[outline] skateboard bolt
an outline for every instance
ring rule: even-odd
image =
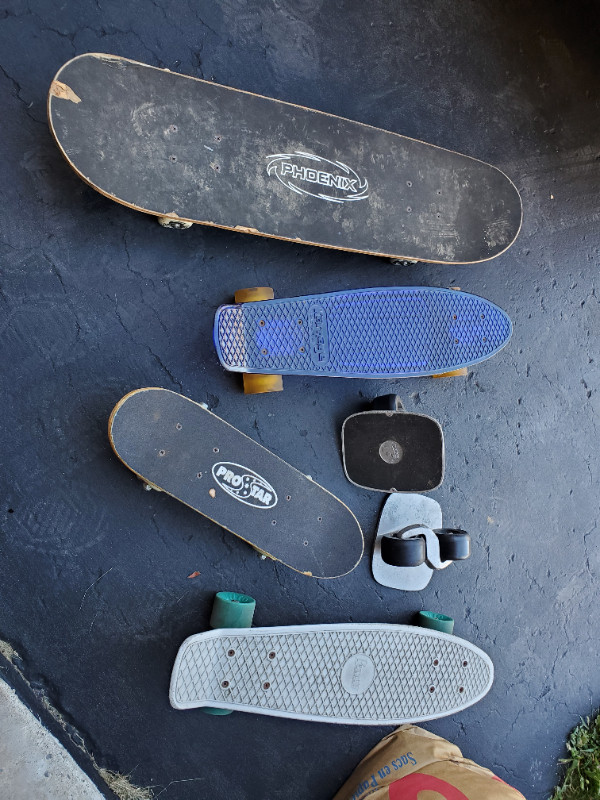
[[[485,315],[483,314],[481,314],[481,319],[485,319]]]
[[[276,655],[275,651],[271,651],[268,655],[268,658],[272,660],[276,657]]]
[[[434,685],[433,687],[432,685],[429,690],[431,692],[429,693],[434,693],[435,689]]]
[[[410,180],[406,182],[407,187],[412,187],[412,180],[411,182]]]
[[[172,163],[175,163],[177,160],[177,156],[173,155],[171,155],[170,154],[169,159]]]
[[[459,342],[459,341],[460,340],[456,339],[454,340],[457,345]]]
[[[224,688],[230,687],[229,686],[229,681],[225,680],[221,682],[221,686]]]
[[[433,664],[434,666],[438,666],[439,665],[439,661],[438,659],[434,659]]]
[[[173,124],[172,123],[169,127],[169,131],[172,132],[177,132],[177,126]]]
[[[266,348],[263,348],[261,351],[262,354],[265,355],[266,355],[268,351],[267,350]]]
[[[301,346],[299,349],[300,352],[304,353],[305,351],[305,347]]]
[[[320,515],[317,519],[318,522],[322,522],[322,518]]]
[[[158,454],[161,458],[162,457],[166,454],[165,450],[160,450]]]
[[[228,656],[231,657],[235,655],[235,651],[233,649],[229,649],[227,653]]]
[[[487,341],[487,337],[483,337],[482,341],[485,342]]]
[[[198,472],[197,474],[197,478],[200,479],[202,478],[202,472]]]
[[[459,693],[463,693],[464,691],[464,687],[460,686],[462,687],[459,687]]]
[[[286,498],[287,501],[290,501],[291,499],[291,495],[287,495]]]
[[[265,682],[264,684],[263,682],[263,688],[264,690],[268,690],[270,688],[270,684],[269,682]]]
[[[463,667],[469,666],[468,665],[468,661],[464,660],[466,661],[463,661]]]
[[[277,523],[277,521],[276,520],[272,520],[271,523],[274,527]]]
[[[456,320],[457,319],[457,315],[455,313],[452,318],[454,319],[452,320]]]
[[[406,211],[409,213],[413,212],[412,211],[412,207],[408,206],[410,207],[407,207]]]
[[[298,322],[299,325],[302,325],[303,323],[302,319],[299,319]]]
[[[260,326],[265,326],[265,320],[260,320],[259,323]]]
[[[303,545],[303,546],[307,547],[309,543],[308,540],[304,540]]]
[[[214,447],[213,450],[214,453],[218,453],[219,452],[219,448],[218,447]]]
[[[176,425],[176,429],[181,431],[182,427],[181,423],[177,423]]]

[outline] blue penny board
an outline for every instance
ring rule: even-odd
[[[422,287],[392,287],[367,289],[221,306],[215,315],[214,341],[221,364],[230,371],[288,375],[292,374],[366,378],[393,378],[431,375],[473,365],[494,355],[509,341],[513,326],[506,313],[485,299],[460,291]]]
[[[314,481],[198,403],[172,391],[151,387],[133,391],[120,400],[114,408],[109,421],[109,438],[114,452],[127,467],[153,487],[170,495],[285,565],[306,575],[323,578],[340,577],[355,568],[363,554],[363,537],[359,523],[347,506]]]

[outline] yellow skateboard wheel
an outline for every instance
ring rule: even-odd
[[[253,287],[236,291],[234,299],[235,303],[241,303],[261,301],[274,299],[274,292],[272,288],[268,287]]]
[[[254,394],[283,391],[283,381],[281,375],[249,373],[244,373],[243,378],[244,394]]]
[[[454,377],[465,376],[469,373],[466,367],[464,367],[459,369],[438,374],[435,374],[431,377],[435,378],[439,378]]]

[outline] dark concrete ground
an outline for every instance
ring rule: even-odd
[[[3,364],[0,548],[2,566],[0,636],[19,652],[31,707],[48,719],[47,705],[60,711],[67,746],[91,769],[73,742],[83,744],[100,766],[123,772],[164,799],[331,797],[363,755],[390,729],[334,726],[239,714],[224,719],[170,709],[167,693],[172,660],[184,637],[206,627],[213,592],[225,588],[250,593],[259,601],[255,621],[259,625],[348,621],[409,622],[415,609],[442,610],[456,617],[456,633],[482,646],[496,662],[496,681],[488,697],[464,713],[426,725],[535,800],[549,796],[568,730],[600,704],[600,673],[597,666],[599,549],[597,528],[599,452],[598,301],[600,137],[600,6],[592,2],[355,1],[157,2],[8,0],[0,11],[1,204],[0,344]],[[84,185],[66,165],[49,134],[45,113],[47,88],[61,63],[83,51],[109,52],[363,121],[466,153],[497,165],[513,178],[524,199],[524,226],[515,246],[493,262],[469,267],[417,266],[403,270],[376,259],[199,227],[183,232],[163,230],[150,218],[113,203]],[[342,473],[338,435],[343,417],[379,392],[399,391],[407,407],[439,418],[446,435],[447,465],[445,483],[435,492],[448,524],[465,526],[474,538],[472,559],[435,576],[427,590],[413,595],[379,587],[371,578],[368,556],[347,578],[315,582],[259,557],[229,534],[167,497],[145,492],[109,449],[105,426],[113,405],[127,391],[147,384],[176,389],[211,408],[330,489],[354,509],[371,544],[384,496],[352,487]],[[381,382],[289,378],[281,395],[244,397],[236,377],[220,370],[210,336],[214,310],[242,285],[272,285],[278,295],[404,283],[460,286],[502,305],[514,320],[514,337],[503,353],[472,370],[467,380]]]

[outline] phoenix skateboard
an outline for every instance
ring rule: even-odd
[[[484,299],[461,291],[423,287],[390,287],[353,290],[277,300],[273,299],[273,291],[264,286],[237,292],[234,304],[219,307],[215,316],[214,339],[219,361],[226,370],[244,373],[245,392],[277,391],[282,388],[281,375],[299,375],[364,378],[393,378],[440,375],[478,363],[494,355],[508,342],[512,331],[510,319],[499,307]]]
[[[372,401],[369,409],[350,415],[344,422],[342,428],[342,449],[344,470],[348,479],[356,485],[377,491],[392,492],[420,492],[433,490],[442,483],[444,471],[444,442],[442,429],[439,423],[428,415],[406,412],[398,395],[383,395]]]
[[[100,193],[131,208],[151,214],[169,227],[186,227],[194,223],[338,249],[402,259],[450,263],[474,263],[497,257],[512,244],[521,227],[521,200],[515,185],[499,170],[477,159],[357,122],[107,54],[90,53],[75,57],[60,69],[50,87],[48,104],[49,126],[62,153],[79,176]]]
[[[170,703],[176,709],[206,708],[243,711],[305,720],[358,725],[392,725],[429,720],[458,712],[477,702],[489,691],[493,680],[493,665],[488,655],[472,644],[451,634],[409,625],[355,623],[307,625],[243,629],[231,627],[193,635],[184,641],[177,654],[170,683]],[[443,615],[429,615],[447,621]]]
[[[158,388],[146,388],[131,392],[119,401],[110,416],[109,437],[115,454],[150,487],[167,493],[247,542],[260,552],[305,575],[322,578],[339,577],[351,571],[360,561],[363,551],[363,535],[359,524],[352,512],[331,493],[201,405],[171,391]]]

